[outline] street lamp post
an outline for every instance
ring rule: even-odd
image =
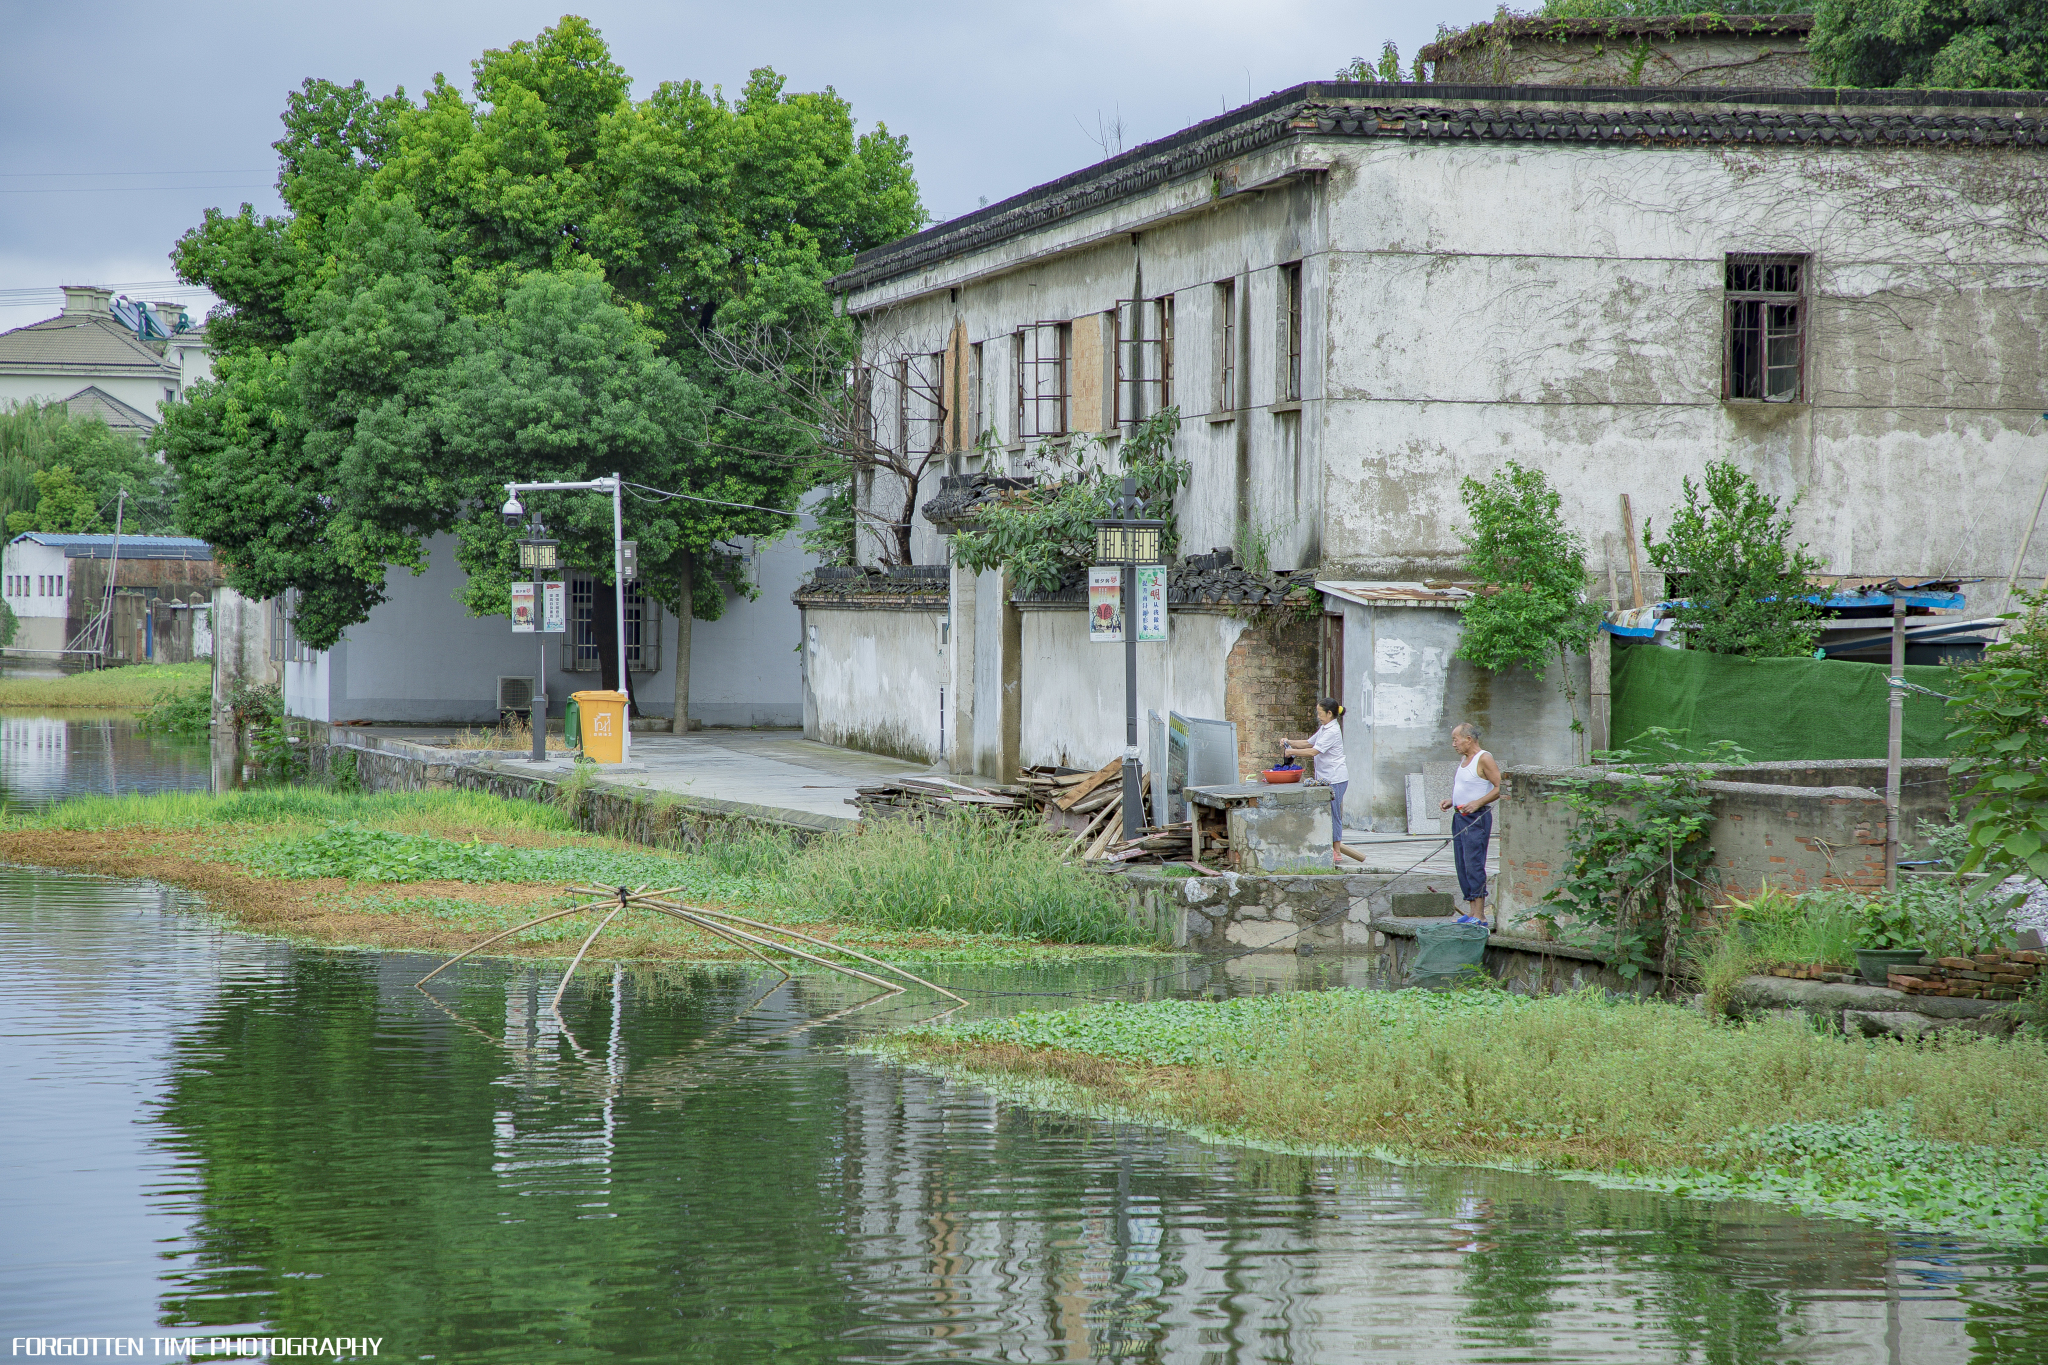
[[[1127,476],[1121,480],[1120,496],[1111,503],[1112,517],[1095,521],[1097,564],[1119,566],[1126,679],[1126,746],[1122,768],[1123,788],[1123,833],[1126,840],[1138,837],[1143,827],[1139,761],[1136,673],[1138,632],[1137,609],[1137,567],[1161,563],[1161,542],[1165,521],[1144,517],[1145,506],[1133,478]]]
[[[548,631],[547,610],[548,584],[538,576],[559,570],[559,542],[549,537],[537,508],[524,538],[518,542],[520,568],[534,573],[536,632],[538,638],[538,655],[535,691],[529,707],[532,733],[532,762],[545,762],[545,739],[547,728],[548,700],[546,687]]]
[[[621,695],[630,698],[625,629],[625,594],[626,588],[623,533],[623,477],[616,474],[587,481],[506,483],[507,499],[501,511],[508,525],[518,528],[525,512],[517,494],[530,491],[594,491],[610,493],[613,501],[615,580],[615,624],[617,648],[617,689]],[[623,760],[630,761],[631,728],[629,722],[621,739]]]

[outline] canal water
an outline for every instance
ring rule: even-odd
[[[1520,1174],[1264,1154],[1137,1127],[1040,1113],[847,1050],[925,1008],[904,997],[862,1011],[837,980],[778,981],[747,969],[605,969],[570,990],[561,1024],[545,1009],[554,975],[525,965],[481,962],[415,990],[432,957],[306,948],[225,930],[179,893],[152,885],[0,867],[0,1229],[0,1321],[6,1336],[378,1337],[380,1357],[450,1362],[789,1361],[1496,1362],[2016,1362],[2048,1359],[2048,1254],[1896,1233],[1754,1205],[1696,1203]],[[1158,975],[1156,960],[948,972],[986,1010],[1055,1007]]]

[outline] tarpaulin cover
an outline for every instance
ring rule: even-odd
[[[1693,746],[1724,739],[1740,744],[1754,761],[1885,759],[1888,733],[1888,665],[1804,658],[1751,659],[1649,645],[1628,645],[1617,640],[1613,645],[1611,731],[1614,749],[1624,748],[1649,727],[1663,727]],[[1949,757],[1944,701],[1908,690],[1904,707],[1903,757]],[[1904,671],[1907,681],[1941,692],[1954,692],[1953,676],[1945,667],[1908,665]]]
[[[1437,980],[1453,975],[1468,966],[1480,967],[1489,935],[1487,927],[1481,923],[1466,924],[1448,922],[1418,924],[1416,928],[1418,951],[1409,968],[1408,981],[1414,983]]]

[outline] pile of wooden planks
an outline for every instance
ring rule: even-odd
[[[985,810],[1014,815],[1028,814],[1035,806],[1025,789],[1017,786],[977,787],[930,775],[922,775],[856,787],[857,796],[847,799],[864,817],[887,818],[962,810]]]

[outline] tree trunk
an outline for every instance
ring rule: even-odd
[[[593,626],[599,655],[600,677],[595,690],[616,690],[619,685],[619,670],[618,666],[620,643],[617,627],[615,588],[594,578],[592,585]],[[632,699],[629,677],[627,712],[629,716],[636,714]]]
[[[674,661],[674,708],[671,733],[686,734],[689,728],[690,667],[694,593],[693,563],[686,555],[681,570],[679,588],[680,609],[677,614],[677,637]]]
[[[899,561],[904,567],[914,563],[912,548],[912,534],[921,478],[907,478],[906,483],[907,488],[902,514],[897,524],[893,529],[896,538]]]

